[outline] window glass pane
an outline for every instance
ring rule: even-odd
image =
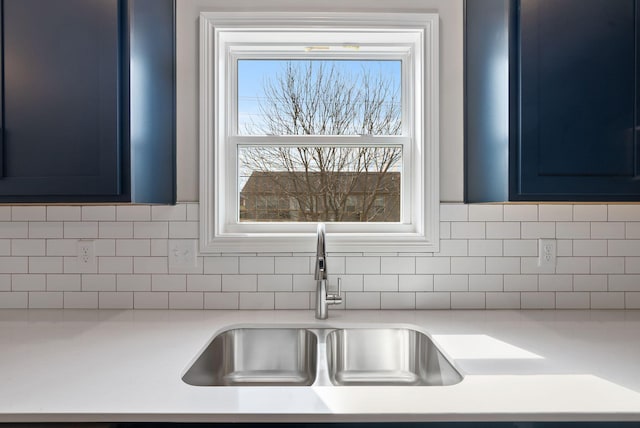
[[[268,60],[240,59],[238,63],[237,134],[242,135],[401,135],[401,60]]]
[[[238,150],[239,168],[239,221],[243,221],[336,222],[400,222],[400,204],[402,152],[402,147],[264,147],[240,146]]]

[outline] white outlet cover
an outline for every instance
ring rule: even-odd
[[[170,240],[168,246],[168,250],[169,266],[176,268],[193,268],[197,267],[197,262],[196,255],[197,251],[196,240]]]

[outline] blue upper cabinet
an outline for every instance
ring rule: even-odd
[[[636,0],[467,0],[466,108],[467,180],[466,198],[468,202],[504,200],[523,201],[609,201],[640,200],[638,142],[636,118],[638,74],[637,54],[638,50]],[[471,39],[491,22],[503,38]],[[488,172],[477,160],[483,156],[508,167],[508,175],[496,168]],[[489,127],[500,122],[506,126],[498,143]],[[478,11],[483,3],[491,3],[494,8],[483,17]],[[495,61],[505,65],[501,70],[506,78],[496,79]],[[489,79],[481,81],[474,76],[482,69]],[[477,123],[477,115],[491,117],[490,121]],[[495,52],[492,59],[479,55],[483,52]],[[474,42],[478,45],[474,53],[469,52]]]
[[[175,203],[175,150],[174,5],[172,0],[2,0],[2,86],[1,101],[2,115],[0,147],[0,202],[142,202]],[[159,155],[146,157],[145,152],[135,148],[150,146]],[[151,190],[140,187],[142,182],[155,180],[157,185]],[[146,43],[147,53],[138,48]]]

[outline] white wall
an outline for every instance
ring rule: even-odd
[[[462,0],[395,0],[391,1],[371,0],[325,0],[321,2],[301,0],[179,0],[177,5],[177,117],[178,201],[198,201],[199,164],[198,159],[198,18],[200,11],[224,10],[261,11],[334,11],[355,12],[359,11],[382,12],[434,12],[439,14],[441,23],[440,70],[441,87],[440,98],[440,200],[445,201],[462,201],[463,197],[463,15]]]

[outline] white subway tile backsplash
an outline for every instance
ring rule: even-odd
[[[498,292],[503,291],[504,287],[503,282],[503,275],[469,275],[469,292]]]
[[[239,293],[224,293],[226,292],[219,293],[215,292],[211,293],[204,292],[204,309],[223,310],[235,310],[239,309]]]
[[[440,292],[468,291],[469,287],[469,275],[434,275],[434,290]]]
[[[126,205],[116,206],[116,221],[151,221],[151,207],[143,205],[134,205],[128,206]]]
[[[187,275],[187,291],[202,292],[220,292],[222,288],[222,279],[221,275]]]
[[[28,273],[28,257],[0,257],[0,274],[5,273]]]
[[[591,268],[590,273],[595,274],[609,274],[624,273],[625,267],[625,259],[622,257],[591,257],[590,261],[591,263]]]
[[[481,221],[485,222],[490,221],[499,222],[503,221],[503,205],[499,204],[494,205],[486,204],[473,204],[468,206],[469,221],[475,222],[476,221]]]
[[[46,207],[42,206],[11,206],[11,221],[46,221]]]
[[[468,221],[468,205],[460,204],[440,204],[440,221],[453,221],[464,222]]]
[[[257,288],[259,292],[293,292],[293,275],[258,275],[257,282]]]
[[[625,292],[590,292],[591,305],[591,309],[625,309]]]
[[[531,292],[538,291],[538,275],[504,275],[503,279],[504,281],[504,292]]]
[[[11,291],[11,275],[7,274],[2,274],[4,275],[0,275],[0,292],[7,292]]]
[[[573,221],[573,205],[565,205],[543,204],[539,205],[538,221],[544,222],[547,221],[565,222],[569,222]]]
[[[134,302],[134,309],[169,309],[169,292],[133,292]]]
[[[451,274],[485,274],[485,265],[486,265],[484,257],[451,257]]]
[[[241,292],[239,295],[239,309],[244,310],[271,310],[275,309],[275,297],[274,293],[262,292],[255,292],[251,293]]]
[[[133,262],[135,258],[129,257],[99,257],[98,264],[98,269],[101,274],[129,274],[134,273],[134,267]],[[153,273],[153,271],[146,270],[138,268],[135,273]],[[158,260],[162,260],[159,257]]]
[[[465,256],[469,255],[468,254],[468,240],[440,240],[440,250],[438,253],[434,253],[435,258],[436,257]]]
[[[616,292],[617,291],[621,291],[640,292],[640,275],[609,275],[608,280],[608,291]]]
[[[42,274],[14,274],[11,279],[12,291],[46,291],[46,276]]]
[[[523,222],[521,221],[538,222],[538,205],[525,205],[515,204],[513,205],[504,205],[504,221],[510,222],[512,221]]]
[[[586,222],[556,222],[556,239],[590,239],[590,223]]]
[[[520,309],[521,301],[521,296],[519,292],[485,292],[486,305],[486,309]]]
[[[521,309],[555,309],[555,293],[551,292],[522,292],[521,295]]]
[[[133,273],[149,273],[164,274],[168,273],[168,262],[166,258],[162,257],[133,257]],[[121,273],[127,273],[126,271]]]
[[[381,274],[414,274],[416,269],[415,270],[416,258],[414,257],[404,257],[400,256],[398,257],[381,257]]]
[[[606,240],[577,240],[573,242],[573,256],[595,256],[602,257],[607,256],[607,247],[608,245]]]
[[[590,261],[589,257],[558,257],[556,267],[556,273],[561,274],[586,274],[590,273]]]
[[[81,276],[76,274],[47,274],[46,277],[46,291],[70,291],[77,292],[81,291]],[[96,298],[96,304],[97,302],[97,296]]]
[[[16,221],[12,222],[0,221],[0,239],[5,238],[5,239],[14,238],[21,238],[25,239],[28,238],[28,222],[20,222]]]
[[[381,270],[380,262],[381,263],[380,257],[373,257],[369,256],[361,257],[356,257],[350,256],[346,258],[346,266],[345,273],[350,274],[379,274]]]
[[[543,292],[550,291],[564,291],[568,292],[573,290],[573,275],[539,275],[539,291]]]
[[[591,222],[596,221],[602,222],[607,221],[607,205],[573,205],[573,221],[579,221],[577,222],[587,221]]]
[[[169,309],[204,309],[204,293],[200,292],[169,292]]]
[[[222,291],[227,292],[238,292],[257,291],[257,275],[222,275],[222,281],[221,283]]]
[[[167,206],[157,205],[151,207],[151,221],[187,221],[187,204],[178,204],[173,206]]]
[[[447,274],[451,273],[451,259],[448,257],[416,257],[416,274]]]
[[[99,293],[95,292],[77,292],[74,291],[70,292],[63,292],[63,305],[65,309],[99,309],[99,298],[98,300]]]
[[[451,309],[484,309],[486,306],[485,293],[479,292],[470,292],[466,293],[452,292],[451,295]]]
[[[289,310],[311,309],[310,302],[310,298],[309,293],[305,292],[276,292],[275,295],[275,309],[278,310],[278,309]]]
[[[29,257],[28,264],[28,271],[31,273],[46,273],[48,274],[63,273],[63,257]]]
[[[416,293],[416,309],[451,309],[451,293],[445,292],[431,292],[427,293]]]
[[[37,238],[63,238],[63,222],[29,222],[28,227],[28,237],[32,239]]]
[[[608,206],[608,221],[640,221],[640,205],[618,205],[612,204]]]
[[[0,292],[0,309],[25,309],[29,307],[29,300],[28,302],[29,292]]]
[[[132,239],[134,236],[134,222],[111,222],[103,221],[98,223],[99,232],[98,234],[100,238],[109,238],[128,239]]]
[[[640,240],[608,240],[608,256],[640,256]]]
[[[337,278],[342,277],[345,303],[332,309],[426,309],[609,308],[640,307],[640,208],[632,205],[532,204],[495,204],[469,205],[450,203],[441,205],[440,252],[431,254],[411,253],[332,253],[328,258],[330,290],[335,290]],[[199,204],[181,203],[175,206],[28,206],[0,207],[0,307],[227,309],[311,309],[314,305],[316,282],[313,277],[313,253],[278,253],[203,255],[196,254],[196,266],[187,268],[169,264],[168,239],[197,241]],[[557,266],[549,268],[537,267],[538,238],[556,239],[558,248]],[[77,242],[80,238],[94,240],[97,264],[78,264]]]
[[[451,239],[485,239],[486,235],[486,230],[484,222],[451,222]]]
[[[503,256],[503,241],[499,240],[468,240],[468,252],[469,256]]]
[[[82,221],[116,221],[116,206],[83,206],[81,211],[81,215]]]
[[[556,234],[556,222],[522,222],[521,225],[521,235],[522,239],[530,239],[551,238],[555,238]]]
[[[592,274],[590,275],[574,275],[573,286],[573,290],[577,292],[584,291],[588,292],[599,291],[607,291],[608,283],[608,279],[607,275],[598,275]]]
[[[403,292],[422,292],[433,291],[433,275],[399,275],[399,284],[398,291]]]
[[[625,223],[619,222],[591,222],[591,239],[625,239]]]
[[[110,274],[99,274],[101,275],[93,274],[83,274],[81,280],[82,287],[82,291],[89,292],[111,291],[114,292],[116,291],[116,275]]]
[[[557,292],[556,295],[556,309],[590,309],[590,293],[586,292]]]
[[[133,238],[138,239],[152,238],[159,239],[165,239],[169,238],[169,223],[164,221],[148,222],[141,222],[137,221],[133,223]]]
[[[538,252],[538,244],[537,240],[516,240],[511,239],[503,241],[503,248],[504,256],[517,256],[519,257],[526,256],[530,257],[537,256]]]
[[[517,257],[486,257],[486,274],[519,274],[521,270],[520,261],[521,259]]]
[[[387,293],[383,292],[380,297],[381,297],[380,305],[381,303],[381,309],[404,310],[410,310],[415,309],[416,305],[416,300],[415,293]]]
[[[133,292],[98,292],[99,307],[102,309],[133,309]]]
[[[378,292],[360,292],[356,293],[352,292],[346,292],[344,297],[345,309],[381,309],[381,294]]]
[[[186,275],[151,275],[151,290],[154,292],[182,292],[186,291]]]
[[[274,257],[254,257],[249,256],[245,257],[239,257],[239,274],[274,274],[275,270],[275,261]]]
[[[64,238],[69,239],[94,239],[99,237],[99,233],[98,222],[63,222],[63,232]]]
[[[63,292],[29,292],[29,309],[62,309],[64,303],[63,296]]]
[[[367,292],[377,291],[382,292],[382,291],[389,292],[398,292],[398,275],[364,275],[364,291]]]
[[[46,252],[45,247],[45,240],[41,239],[12,239],[11,242],[11,256],[44,256]]]
[[[47,206],[46,209],[46,222],[77,221],[82,221],[81,212],[81,207],[77,206]]]

